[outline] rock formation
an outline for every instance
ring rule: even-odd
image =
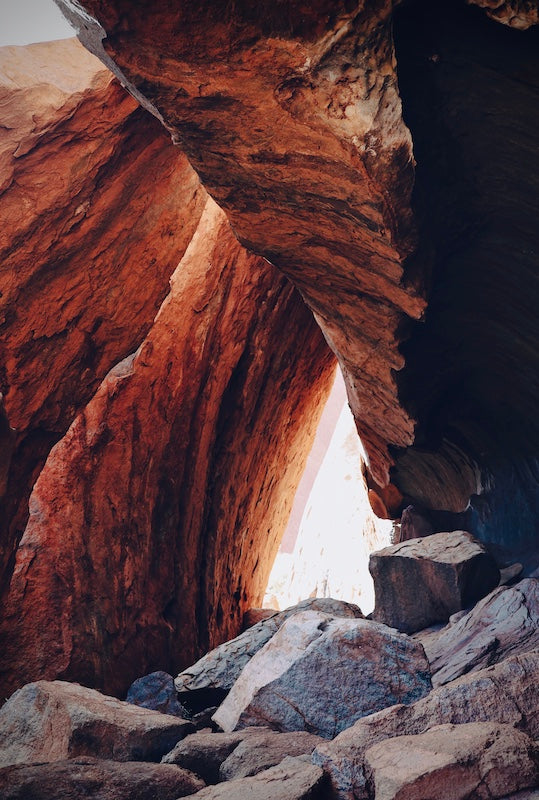
[[[369,456],[373,502],[379,512],[394,516],[411,502],[434,511],[465,512],[472,496],[479,495],[463,528],[507,545],[510,521],[525,518],[536,531],[538,430],[534,410],[537,393],[536,331],[533,306],[537,291],[534,255],[537,244],[537,153],[531,133],[538,129],[537,79],[538,37],[535,2],[479,0],[493,18],[459,0],[433,4],[426,0],[399,4],[394,13],[390,0],[346,4],[325,0],[313,3],[259,4],[178,3],[171,7],[144,2],[134,10],[128,0],[87,0],[77,5],[57,0],[78,28],[80,39],[122,78],[136,97],[165,124],[229,216],[242,242],[280,267],[300,289],[341,363],[357,424]],[[526,547],[535,536],[521,525],[518,544]]]
[[[90,403],[76,418],[65,437],[54,447],[30,497],[30,518],[19,547],[2,626],[5,644],[1,661],[8,689],[37,676],[71,678],[114,692],[124,692],[139,673],[160,667],[173,671],[239,630],[245,608],[261,600],[306,454],[333,377],[333,358],[297,292],[268,262],[245,251],[234,237],[222,211],[209,199],[196,232],[171,281],[171,290],[142,346],[111,371]]]
[[[4,500],[0,500],[0,594],[10,579],[16,546],[28,517],[28,495],[51,447],[64,433],[77,412],[86,404],[111,366],[138,347],[168,289],[168,281],[193,234],[206,197],[184,155],[172,146],[164,130],[129,97],[108,71],[73,39],[53,43],[0,49],[0,90],[3,123],[0,132],[0,311],[0,384],[9,426],[17,431]],[[5,439],[1,433],[0,484],[4,482]]]

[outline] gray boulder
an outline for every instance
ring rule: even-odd
[[[279,764],[288,756],[310,755],[318,744],[324,741],[319,737],[304,731],[296,731],[292,733],[281,733],[269,730],[255,732],[255,729],[247,729],[252,731],[251,735],[244,737],[242,741],[231,753],[222,764],[219,771],[219,781],[228,781],[255,775],[262,771],[270,768]]]
[[[174,749],[162,758],[162,763],[176,764],[199,775],[210,785],[219,782],[219,772],[221,765],[246,737],[262,733],[267,733],[267,729],[258,727],[230,733],[217,733],[207,730],[199,731],[188,736],[177,744]]]
[[[59,681],[40,681],[27,685],[15,692],[0,711],[0,766],[21,763],[58,761],[79,756],[92,756],[119,761],[157,761],[181,739],[194,730],[190,722],[129,704],[76,684]]]
[[[371,555],[369,565],[375,588],[375,604],[374,619],[408,633],[415,632],[435,623],[446,622],[451,615],[474,604],[499,584],[500,574],[495,561],[480,542],[464,531],[452,531],[410,540],[383,549]]]
[[[179,696],[179,701],[194,711],[201,711],[208,706],[220,704],[248,662],[271,638],[286,620],[296,614],[309,609],[326,612],[336,617],[363,618],[361,610],[353,604],[330,598],[306,599],[297,605],[269,617],[257,623],[235,638],[219,646],[205,655],[193,665],[179,674],[175,680],[175,686]]]
[[[427,694],[431,688],[430,675],[423,648],[408,637],[377,623],[361,619],[340,619],[315,611],[307,611],[295,615],[285,622],[271,640],[250,660],[213,719],[226,731],[251,725],[264,724],[278,731],[306,730],[326,738],[332,738],[363,716],[398,702],[411,703]]]
[[[509,658],[495,666],[483,669],[437,688],[424,698],[411,705],[396,705],[361,719],[330,742],[319,745],[313,753],[312,760],[329,774],[335,798],[343,800],[367,800],[369,796],[365,776],[365,752],[376,743],[407,735],[421,734],[435,726],[449,723],[458,725],[472,722],[487,721],[511,725],[525,732],[533,739],[539,739],[539,651]]]
[[[126,702],[166,714],[183,718],[186,716],[186,711],[178,701],[173,676],[163,671],[155,671],[134,681],[129,688],[126,698]]]
[[[422,640],[431,667],[433,685],[438,686],[469,672],[501,661],[508,656],[526,652],[539,647],[539,580],[527,577],[514,586],[498,588],[482,600],[468,613],[457,618],[439,632],[430,635]]]

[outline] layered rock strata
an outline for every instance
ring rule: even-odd
[[[370,460],[372,499],[378,513],[394,517],[411,501],[434,511],[465,512],[471,497],[491,490],[470,520],[455,526],[507,541],[507,520],[529,517],[533,533],[519,535],[528,542],[536,528],[538,431],[535,418],[537,332],[532,304],[537,291],[534,257],[537,246],[537,150],[529,133],[537,129],[537,53],[536,4],[523,0],[477,0],[500,25],[489,19],[483,10],[455,0],[396,4],[383,0],[346,4],[325,0],[312,3],[260,4],[179,3],[173,7],[142,3],[135,8],[126,0],[85,0],[81,5],[59,0],[86,46],[104,60],[181,143],[207,187],[227,211],[241,240],[281,268],[297,284],[342,364],[351,405]],[[508,487],[517,486],[512,508],[506,502]]]
[[[0,49],[0,101],[3,115],[0,131],[0,381],[7,418],[2,423],[0,467],[0,509],[0,591],[5,587],[14,563],[14,550],[26,523],[28,494],[51,447],[65,432],[77,412],[86,404],[109,369],[140,344],[167,292],[168,281],[195,230],[206,197],[195,173],[156,120],[142,110],[103,66],[75,40]],[[10,463],[7,457],[14,436],[14,450]]]
[[[19,547],[2,629],[4,684],[9,690],[35,677],[68,677],[113,693],[125,691],[137,675],[159,667],[172,671],[195,660],[203,651],[238,632],[245,609],[261,602],[272,562],[318,419],[333,380],[334,360],[307,308],[287,280],[264,260],[245,251],[235,239],[222,211],[209,199],[196,232],[171,281],[171,290],[142,346],[110,372],[96,394],[51,453],[30,497],[30,519]]]

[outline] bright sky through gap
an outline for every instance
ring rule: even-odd
[[[70,37],[75,35],[73,30],[52,0],[0,0],[0,46],[11,45],[21,45]]]

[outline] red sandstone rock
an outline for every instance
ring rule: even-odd
[[[141,109],[103,66],[75,40],[0,49],[0,100],[2,111],[0,136],[0,384],[10,425],[18,431],[6,499],[0,509],[0,586],[9,579],[13,550],[26,522],[28,494],[52,444],[62,436],[78,410],[86,404],[110,367],[139,346],[168,290],[168,281],[192,236],[206,198],[195,173],[156,120]]]
[[[4,691],[39,677],[67,677],[113,692],[125,691],[133,679],[158,667],[171,672],[194,661],[204,651],[239,632],[244,611],[260,601],[318,419],[333,379],[334,361],[311,316],[293,287],[264,260],[245,252],[234,237],[222,211],[210,200],[196,233],[171,282],[171,292],[163,304],[150,333],[138,351],[111,371],[94,397],[50,454],[30,499],[30,519],[19,548],[2,630],[6,643],[1,651]]]
[[[127,0],[84,0],[82,7],[100,23],[78,15],[71,3],[63,3],[65,12],[80,29],[80,39],[126,81],[145,106],[162,118],[201,176],[204,185],[226,211],[241,242],[282,269],[299,288],[341,364],[351,405],[370,461],[370,470],[381,485],[387,484],[391,459],[387,445],[407,446],[413,441],[414,422],[399,402],[394,374],[405,364],[399,349],[401,331],[409,320],[421,317],[425,302],[412,284],[403,285],[403,263],[415,244],[410,205],[414,165],[410,135],[402,118],[391,32],[391,0],[347,6],[332,0],[257,6],[195,2],[171,5],[145,4],[140,12]]]

